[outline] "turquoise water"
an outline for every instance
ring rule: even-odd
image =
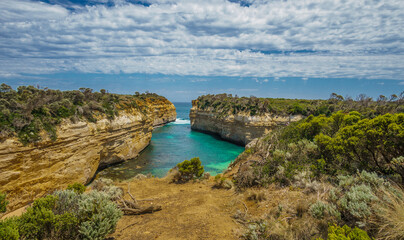
[[[140,172],[144,174],[151,173],[159,178],[165,176],[168,171],[178,163],[186,159],[190,159],[194,157],[199,157],[205,167],[205,171],[215,175],[222,172],[228,165],[233,160],[245,149],[240,146],[221,140],[218,137],[190,130],[189,111],[191,107],[191,103],[174,103],[177,110],[177,121],[155,129],[149,146],[136,158],[117,165],[112,166],[99,172],[98,176],[120,180],[130,179]]]

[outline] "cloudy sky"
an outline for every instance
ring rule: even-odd
[[[166,96],[173,101],[188,101],[202,94],[224,92],[248,96],[300,98],[326,98],[333,92],[354,97],[362,92],[371,96],[398,94],[404,90],[404,1],[398,0],[202,0],[0,0],[0,81],[14,86],[30,84],[62,89],[77,89],[81,87],[89,87],[97,90],[104,88],[111,92],[126,93],[149,90]]]

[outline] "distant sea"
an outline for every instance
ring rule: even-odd
[[[239,146],[222,140],[218,137],[203,133],[191,131],[190,124],[189,113],[192,103],[176,102],[175,105],[177,112],[177,117],[176,121],[155,129],[150,144],[137,158],[129,160],[120,164],[114,165],[99,172],[98,176],[109,178],[116,180],[123,180],[131,178],[140,173],[146,174],[151,172],[154,176],[161,177],[166,175],[168,171],[178,163],[186,159],[190,159],[194,157],[199,157],[205,168],[205,172],[209,172],[212,176],[222,172],[229,164],[233,160],[244,150],[244,147]]]

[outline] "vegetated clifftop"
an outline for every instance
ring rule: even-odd
[[[22,141],[14,135],[3,139],[0,148],[0,191],[8,193],[7,197],[10,202],[7,210],[12,210],[25,205],[34,199],[42,196],[56,189],[64,188],[69,184],[76,182],[86,183],[91,180],[98,168],[136,157],[149,143],[152,135],[153,126],[159,125],[176,120],[176,114],[174,105],[163,97],[152,94],[145,94],[137,96],[119,95],[115,106],[116,112],[113,118],[93,109],[93,121],[89,121],[88,118],[79,118],[75,122],[68,118],[61,118],[55,126],[53,132],[57,137],[52,139],[45,130],[41,130],[38,137],[39,141],[28,143]]]
[[[244,146],[254,139],[260,137],[269,132],[279,125],[286,125],[292,122],[298,121],[303,118],[303,115],[299,113],[288,115],[271,113],[269,112],[252,114],[250,110],[244,109],[236,112],[226,108],[224,109],[218,109],[218,107],[214,105],[203,105],[201,97],[192,101],[192,107],[190,112],[191,128],[194,130],[216,134],[217,134],[224,139]]]
[[[333,93],[328,100],[283,99],[248,97],[234,97],[230,94],[207,95],[198,97],[198,99],[192,101],[192,106],[190,114],[191,126],[192,130],[207,132],[220,135],[224,139],[240,144],[245,145],[254,139],[263,136],[278,126],[285,126],[292,122],[298,121],[307,116],[312,115],[316,116],[322,114],[329,116],[333,113],[341,110],[345,112],[354,111],[358,111],[365,116],[372,117],[387,113],[403,112],[404,108],[401,103],[404,95],[404,92],[398,97],[393,94],[389,101],[386,97],[381,95],[377,101],[374,101],[365,95],[360,95],[355,102],[350,96],[345,99],[341,96]]]

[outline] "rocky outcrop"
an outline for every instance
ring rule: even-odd
[[[154,121],[153,122],[153,126],[157,126],[165,124],[169,122],[172,122],[176,120],[176,111],[175,107],[172,103],[168,104],[155,103],[153,104],[152,105],[153,117]]]
[[[196,99],[192,103],[192,107],[190,112],[191,128],[193,130],[205,132],[214,134],[218,134],[221,138],[244,146],[254,139],[260,137],[269,132],[277,126],[280,125],[286,125],[291,122],[300,120],[303,116],[299,115],[285,116],[279,116],[267,113],[267,114],[255,116],[251,116],[247,113],[229,114],[223,116],[218,113],[211,107],[204,110],[198,108]]]
[[[176,120],[175,106],[168,101],[167,102],[149,103],[149,112],[140,112],[136,109],[128,109],[120,111],[119,116],[112,120],[100,119],[95,123],[84,121],[74,123],[66,120],[57,126],[57,141],[44,140],[34,145],[24,146],[17,138],[8,139],[0,144],[0,191],[8,193],[7,198],[10,202],[7,210],[12,210],[25,205],[33,200],[57,189],[65,188],[69,184],[76,182],[83,183],[88,183],[93,177],[98,168],[136,157],[149,143],[152,136],[153,126]]]

